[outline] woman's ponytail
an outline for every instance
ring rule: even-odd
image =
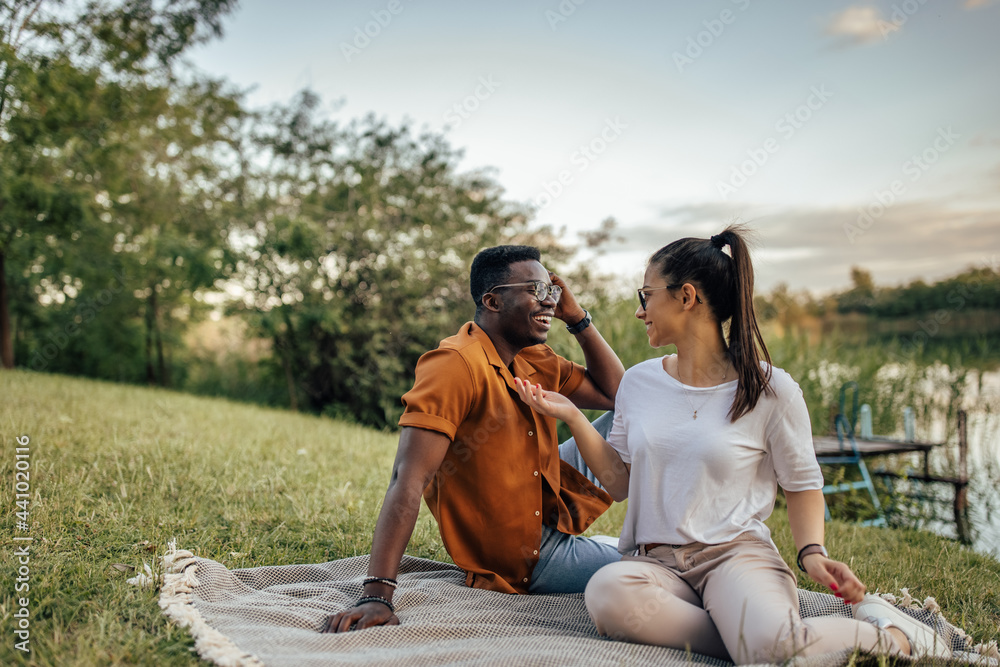
[[[771,360],[758,325],[753,304],[754,286],[754,273],[747,244],[738,227],[730,226],[720,234],[712,237],[711,243],[721,252],[726,244],[730,247],[735,293],[729,333],[728,351],[739,381],[737,392],[729,416],[734,421],[754,408],[763,392],[770,391],[769,384],[772,372]],[[761,361],[766,361],[766,370],[762,366]]]

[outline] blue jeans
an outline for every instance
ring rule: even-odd
[[[544,524],[538,562],[534,568],[528,592],[535,594],[577,593],[583,592],[590,577],[606,564],[617,562],[622,558],[614,546],[583,537],[564,534]],[[599,487],[603,488],[586,465],[576,445],[572,438],[559,446],[560,458],[569,463]],[[596,429],[606,438],[610,430],[614,412],[607,412],[593,423]]]

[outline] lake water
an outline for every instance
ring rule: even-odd
[[[969,493],[970,519],[973,529],[973,549],[1000,557],[1000,372],[970,370],[963,375],[941,363],[920,369],[892,364],[884,365],[861,390],[863,394],[897,407],[900,387],[910,387],[918,416],[915,439],[919,441],[947,443],[930,454],[931,474],[958,476],[958,448],[957,417],[948,410],[964,409],[967,413]],[[909,483],[898,483],[896,489],[916,491],[934,497],[935,501],[911,503],[908,522],[949,537],[957,537],[952,504],[954,493],[952,485]],[[856,370],[842,364],[823,361],[810,374],[810,379],[818,381],[825,396],[836,396],[843,382],[857,376]],[[888,458],[889,469],[922,469],[922,456],[914,454]],[[875,432],[879,435],[903,439],[902,415],[899,415],[897,432]],[[869,468],[877,468],[880,461],[869,462]]]
[[[962,392],[961,405],[967,411],[968,455],[970,518],[974,533],[973,549],[1000,557],[1000,519],[995,510],[1000,504],[1000,417],[1000,372],[984,372],[972,371],[967,377]],[[957,469],[957,422],[938,416],[931,421],[928,435],[933,442],[949,442],[947,451],[931,454],[932,469],[943,474],[954,473]],[[944,535],[955,536],[955,527],[953,521],[932,522],[928,527]],[[939,491],[946,502],[953,496],[952,490],[944,485],[936,485],[944,488]],[[948,400],[948,396],[936,395],[934,399],[939,405]],[[943,393],[942,385],[948,383],[936,383],[935,393]],[[949,373],[947,366],[941,366],[938,371],[944,375]],[[947,517],[949,508],[943,505]]]
[[[973,529],[973,549],[1000,557],[1000,487],[1000,372],[986,372],[970,371],[962,385],[959,405],[967,411],[968,457],[970,519]],[[917,440],[948,443],[930,454],[931,474],[958,475],[957,417],[946,418],[946,407],[955,389],[954,376],[946,365],[926,369],[927,377],[922,388],[931,408],[929,419],[925,419],[915,435]],[[952,506],[953,486],[945,484],[934,484],[924,489],[937,498],[934,504],[939,520],[928,520],[922,527],[949,537],[957,537]],[[921,457],[914,455],[908,461],[915,470],[922,466]],[[890,435],[903,438],[902,431]]]

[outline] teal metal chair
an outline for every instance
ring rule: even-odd
[[[840,397],[840,413],[835,418],[835,426],[840,449],[837,454],[817,456],[817,461],[822,465],[845,466],[854,466],[859,469],[862,480],[824,485],[823,495],[829,495],[863,489],[868,491],[877,514],[876,518],[864,521],[861,525],[872,525],[879,526],[886,525],[885,515],[866,465],[859,451],[855,437],[858,409],[858,384],[852,381],[844,384],[841,388]],[[849,389],[853,389],[852,409],[850,420],[846,415],[846,394]],[[826,520],[831,520],[828,506],[825,511]]]

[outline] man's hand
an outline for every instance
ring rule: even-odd
[[[399,625],[399,619],[387,606],[378,602],[369,602],[329,617],[320,632],[337,633],[384,625]]]
[[[806,569],[807,574],[816,582],[832,590],[837,597],[841,597],[846,602],[855,604],[862,601],[866,591],[865,585],[857,578],[847,564],[827,558],[821,554],[810,554],[802,558],[802,564]]]
[[[554,316],[569,326],[575,325],[585,317],[585,313],[584,308],[580,307],[573,294],[563,280],[557,275],[550,271],[549,278],[553,285],[558,285],[562,290],[562,294],[554,312]]]
[[[439,469],[451,442],[450,438],[442,433],[413,427],[404,427],[401,433],[391,478],[374,532],[368,575],[378,578],[395,578],[403,554],[417,520],[422,493]],[[329,617],[321,628],[321,632],[342,632],[383,625],[399,625],[399,620],[388,606],[373,600]],[[385,584],[372,582],[365,585],[364,596],[375,595],[391,600],[392,588]]]

